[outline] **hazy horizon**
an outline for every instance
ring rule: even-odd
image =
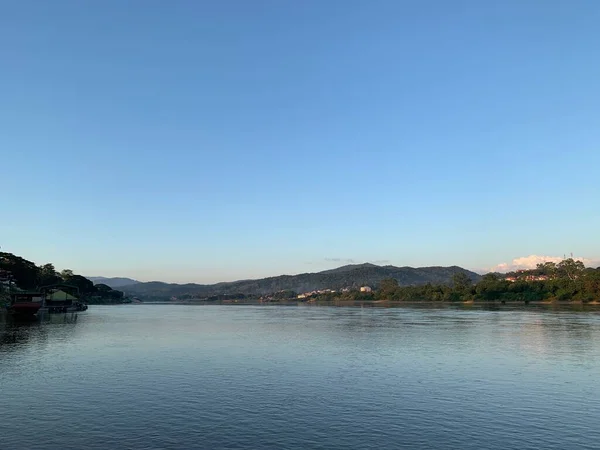
[[[209,283],[330,269],[350,261],[380,261],[399,266],[459,266],[478,272],[524,266],[571,253],[593,266],[600,265],[600,214],[595,210],[600,196],[599,172],[600,60],[596,57],[600,31],[600,3],[592,0],[414,2],[410,1],[200,2],[81,2],[58,0],[51,2],[9,2],[0,6],[0,34],[3,42],[2,101],[0,138],[4,220],[0,221],[1,250],[80,273],[159,281]]]

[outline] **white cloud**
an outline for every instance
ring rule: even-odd
[[[492,272],[508,272],[518,270],[527,270],[536,268],[537,264],[547,262],[552,262],[559,263],[565,258],[556,256],[550,256],[530,255],[528,256],[520,257],[513,259],[511,263],[501,263],[489,269]],[[600,265],[600,260],[573,256],[574,260],[583,262],[587,267],[595,267]]]

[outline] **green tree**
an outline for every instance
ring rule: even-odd
[[[503,294],[507,291],[508,283],[497,274],[493,273],[485,274],[475,288],[476,293],[479,298],[486,301],[493,301],[502,299]]]
[[[34,263],[23,258],[10,253],[0,252],[0,269],[8,271],[12,274],[12,278],[17,287],[24,289],[34,289],[37,287],[39,278],[39,269]]]
[[[65,284],[79,288],[79,294],[82,295],[90,294],[96,292],[96,289],[92,281],[80,275],[73,275],[66,280],[65,279]]]
[[[74,275],[73,271],[69,269],[65,269],[61,271],[60,275],[64,281],[66,281]]]
[[[557,272],[560,277],[565,277],[572,281],[578,279],[582,274],[585,269],[583,262],[569,258],[560,262],[557,266]]]
[[[555,276],[557,271],[557,267],[556,263],[552,262],[543,262],[545,263],[541,263],[537,264],[536,269],[537,275],[544,275],[549,277],[553,277]]]
[[[471,289],[473,284],[471,280],[466,273],[462,272],[456,272],[452,277],[452,284],[455,291],[461,292],[465,292]]]
[[[388,300],[395,299],[397,291],[399,287],[398,281],[393,278],[389,278],[381,281],[379,287],[378,294],[378,298]]]
[[[588,301],[593,301],[600,300],[600,269],[591,269],[586,271],[582,281],[582,300],[587,302]]]
[[[43,286],[59,283],[62,281],[61,278],[56,271],[54,265],[50,263],[42,265],[39,270],[39,278],[38,285]]]

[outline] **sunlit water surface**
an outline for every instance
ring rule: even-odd
[[[307,307],[134,305],[109,307],[93,306],[75,320],[58,315],[40,323],[22,324],[0,321],[0,449],[395,449],[600,449],[600,314],[593,312],[505,311],[471,311],[448,309],[392,309]]]

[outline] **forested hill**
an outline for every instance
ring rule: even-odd
[[[450,284],[455,273],[465,273],[474,283],[482,278],[478,274],[456,266],[446,267],[424,267],[420,268],[387,266],[380,266],[372,264],[362,264],[344,266],[339,268],[315,273],[307,273],[296,275],[285,275],[253,280],[245,280],[208,285],[194,284],[171,284],[159,282],[138,283],[134,285],[120,287],[127,293],[148,299],[166,299],[171,297],[190,296],[197,297],[230,294],[260,295],[273,293],[281,291],[308,292],[315,290],[332,289],[355,288],[366,285],[376,288],[383,279],[397,279],[399,286],[409,286],[430,284]]]
[[[0,252],[0,293],[2,297],[0,303],[5,302],[7,296],[12,292],[27,290],[38,290],[42,287],[61,285],[74,290],[70,293],[74,294],[87,303],[98,304],[120,303],[124,302],[123,292],[101,283],[95,283],[86,277],[79,275],[68,269],[58,272],[52,263],[40,265],[11,253]]]

